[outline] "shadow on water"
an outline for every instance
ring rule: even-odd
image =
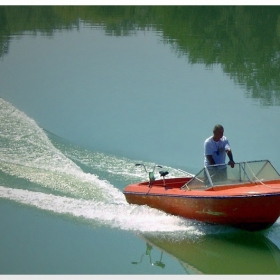
[[[165,268],[164,257],[164,253],[173,256],[182,266],[188,274],[280,274],[280,251],[277,246],[261,233],[251,233],[240,231],[235,232],[210,235],[206,235],[195,240],[191,240],[187,238],[180,240],[174,240],[174,238],[151,235],[144,235],[140,237],[146,241],[146,248],[143,248],[143,252],[137,261],[131,263],[140,265],[143,258],[149,258],[152,265],[160,266],[161,268]],[[153,248],[158,248],[161,252],[160,256],[156,256],[151,253]]]

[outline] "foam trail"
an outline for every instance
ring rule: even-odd
[[[120,204],[110,204],[99,201],[97,202],[92,200],[78,199],[52,195],[54,194],[46,194],[38,192],[32,192],[27,190],[8,188],[0,186],[0,197],[3,198],[8,199],[30,206],[34,206],[40,209],[49,211],[60,214],[65,214],[95,222],[114,228],[118,228],[124,230],[128,230],[144,232],[184,232],[184,235],[189,234],[199,235],[203,234],[195,224],[194,222],[186,220],[182,218],[173,216],[146,206],[130,205],[125,202]]]
[[[4,173],[14,177],[23,179],[47,189],[61,192],[68,196],[81,197],[87,199],[97,198],[108,201],[117,200],[124,200],[122,193],[105,180],[100,180],[95,174],[86,174],[76,164],[57,149],[53,145],[44,132],[36,123],[36,122],[17,109],[9,103],[0,98],[0,140],[1,144],[0,151],[0,170]]]
[[[144,164],[149,171],[153,169],[155,163],[141,161],[137,161],[123,157],[117,157],[113,155],[109,155],[99,152],[95,152],[84,149],[78,146],[68,142],[65,144],[66,140],[60,138],[55,135],[50,135],[50,138],[53,144],[65,155],[69,158],[77,163],[85,166],[91,169],[96,173],[103,173],[105,177],[121,181],[123,186],[128,184],[133,183],[140,181],[147,180],[148,176],[142,166],[138,167],[135,166],[135,163],[139,163]],[[168,178],[177,177],[184,177],[188,175],[186,173],[173,168],[168,166],[162,166],[163,170],[169,171]],[[155,173],[156,178],[160,178],[158,171],[161,169],[156,168]]]
[[[80,169],[73,162],[68,159],[53,146],[41,128],[39,128],[35,121],[28,117],[22,112],[18,110],[9,103],[0,98],[0,124],[1,158],[10,163],[18,164],[22,164],[22,159],[24,159],[25,166],[34,167],[44,169],[59,171],[77,171]]]
[[[188,224],[184,219],[172,216],[147,206],[129,205],[126,201],[123,194],[106,180],[100,180],[96,175],[83,172],[81,168],[54,146],[45,133],[33,120],[7,102],[0,98],[0,139],[1,143],[0,152],[0,170],[12,178],[19,180],[17,188],[13,185],[14,181],[12,180],[11,186],[0,186],[0,197],[30,206],[60,214],[67,214],[111,227],[129,230],[154,232],[158,231],[169,232],[190,230],[194,228],[193,223]],[[127,160],[108,156],[98,153],[93,155],[81,149],[75,159],[88,166],[96,168],[100,171],[122,176],[129,176],[135,178],[135,171],[130,169],[134,164]],[[30,184],[38,185],[42,188],[58,191],[64,195],[42,192],[40,188],[35,191],[30,191]],[[72,148],[72,157],[77,152]],[[20,184],[27,181],[24,187]],[[136,175],[137,178],[143,175]]]

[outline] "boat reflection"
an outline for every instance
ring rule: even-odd
[[[235,232],[207,235],[193,239],[194,238],[187,238],[175,240],[169,236],[165,237],[157,235],[147,235],[141,236],[146,242],[146,254],[150,259],[150,263],[164,268],[165,264],[162,261],[162,254],[166,253],[174,257],[182,266],[188,274],[280,274],[280,252],[279,248],[261,233],[251,233],[240,231]],[[151,255],[152,248],[158,248],[161,252],[161,256],[159,261],[153,263]],[[145,254],[142,254],[139,262],[131,262],[134,264],[140,264]]]
[[[134,261],[130,263],[137,265],[135,264],[139,264],[142,263],[143,258],[145,255],[148,256],[150,264],[154,266],[157,266],[163,268],[165,267],[165,265],[162,261],[163,254],[163,250],[162,252],[161,250],[160,259],[159,261],[153,261],[152,258],[151,252],[153,248],[147,241],[146,244],[146,249],[145,254],[143,253],[140,258],[140,261]]]

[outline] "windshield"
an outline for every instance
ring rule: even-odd
[[[205,167],[191,180],[185,186],[192,189],[203,189],[219,185],[224,185],[239,184],[251,182],[269,181],[272,180],[280,179],[280,175],[279,174],[268,160],[264,160],[260,161],[255,161],[236,163],[235,164],[234,168],[232,168],[228,165],[214,165]]]

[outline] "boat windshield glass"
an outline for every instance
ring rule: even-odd
[[[261,161],[255,161],[235,163],[234,169],[229,165],[214,165],[205,167],[193,178],[184,186],[190,189],[203,189],[219,185],[224,185],[241,184],[251,182],[262,182],[280,179],[280,175],[268,160],[263,160]]]

